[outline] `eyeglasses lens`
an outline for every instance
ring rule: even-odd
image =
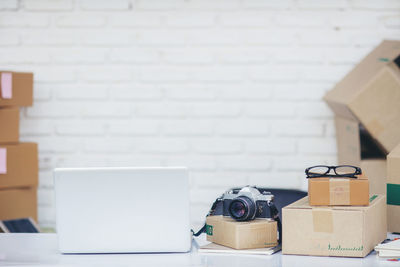
[[[314,167],[309,170],[309,174],[314,175],[321,175],[326,174],[329,170],[329,168],[325,166],[318,166]]]
[[[341,175],[352,175],[356,173],[356,169],[354,167],[346,166],[339,166],[335,169],[336,173],[336,174]]]

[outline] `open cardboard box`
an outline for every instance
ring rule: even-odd
[[[311,207],[308,202],[308,197],[299,200],[283,208],[283,242],[282,253],[287,254],[325,256],[358,257],[364,257],[372,251],[376,245],[386,239],[387,233],[386,206],[386,197],[382,195],[373,195],[370,199],[370,206],[349,206]]]
[[[324,97],[324,99],[334,112],[338,116],[353,120],[358,122],[365,127],[366,130],[376,143],[386,154],[392,150],[400,141],[400,109],[398,108],[400,100],[400,71],[399,67],[400,63],[400,41],[391,41],[385,40],[369,54],[331,90]]]

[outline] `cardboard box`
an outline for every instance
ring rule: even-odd
[[[400,232],[400,144],[387,156],[387,201],[388,223],[388,232]]]
[[[364,257],[373,250],[376,245],[386,239],[387,233],[386,206],[386,198],[382,195],[373,195],[370,199],[370,206],[345,206],[323,207],[311,207],[308,203],[308,197],[299,200],[283,208],[283,242],[282,253],[286,254],[328,256],[354,257]]]
[[[30,217],[37,221],[37,187],[29,187],[31,188],[8,189],[0,189],[0,220],[16,219]]]
[[[386,171],[387,167],[386,166],[386,160],[380,159],[365,159],[367,160],[362,160],[360,166],[364,174],[368,177],[370,186],[370,195],[376,194],[385,195],[386,195],[386,176],[387,178]]]
[[[354,120],[337,116],[336,115],[335,121],[338,157],[338,164],[348,164],[361,167],[363,173],[368,177],[370,184],[370,194],[386,194],[386,154],[379,147],[373,139],[360,124],[360,123]]]
[[[308,178],[308,188],[309,204],[312,206],[319,206],[350,205],[362,206],[369,204],[369,181],[365,175],[361,175],[356,178],[331,178],[327,177],[321,178]]]
[[[277,235],[278,235],[277,228],[277,223],[278,222],[264,219],[257,219],[252,221],[238,222],[231,218],[222,216],[208,216],[206,220],[206,225],[207,241],[236,249],[249,249],[256,248],[273,247],[278,244]]]
[[[19,109],[17,108],[0,108],[0,144],[3,143],[17,143],[19,140]]]
[[[8,71],[0,71],[0,107],[9,106],[31,106],[33,102],[33,73],[16,72]]]
[[[33,143],[20,143],[13,145],[0,145],[0,189],[22,187],[30,187],[38,185],[38,151],[37,144]]]
[[[384,41],[368,55],[330,91],[325,95],[324,99],[332,109],[336,115],[355,120],[361,123],[381,148],[387,153],[391,151],[400,141],[400,109],[398,109],[398,104],[400,100],[400,68],[393,62],[400,54],[400,41]]]

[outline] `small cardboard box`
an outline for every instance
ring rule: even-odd
[[[370,194],[386,194],[386,153],[382,151],[373,139],[360,124],[359,122],[346,118],[336,116],[335,120],[338,157],[338,164],[348,164],[361,167],[363,173],[368,177],[370,184]]]
[[[269,247],[273,247],[278,244],[277,235],[277,222],[275,221],[263,219],[259,219],[243,222],[238,222],[231,218],[222,216],[208,216],[206,220],[206,225],[207,241],[236,249],[248,249]]]
[[[0,220],[16,219],[20,218],[31,217],[37,222],[37,187],[28,187],[30,188],[8,189],[0,189]]]
[[[400,232],[400,144],[387,156],[387,201],[388,223],[388,232]]]
[[[327,177],[319,178],[308,178],[308,188],[309,204],[313,206],[322,205],[322,206],[351,205],[361,206],[369,204],[369,181],[365,175],[361,175],[356,178],[331,178]]]
[[[17,108],[0,108],[0,124],[1,128],[0,133],[0,144],[3,143],[17,143],[19,140],[19,109]]]
[[[0,107],[9,106],[31,106],[33,102],[33,73],[16,72],[8,71],[0,71]]]
[[[389,41],[384,41],[368,55],[331,90],[325,95],[324,99],[336,115],[355,120],[361,123],[376,142],[386,153],[390,152],[400,141],[400,110],[397,105],[400,101],[400,70],[397,64],[400,64],[398,57],[400,54],[400,41]]]
[[[386,206],[386,198],[382,195],[373,195],[370,199],[370,206],[344,206],[322,207],[311,207],[308,203],[308,197],[299,200],[283,208],[283,246],[282,250],[283,254],[326,256],[357,257],[364,257],[372,251],[376,245],[386,239],[387,233]]]
[[[0,189],[12,188],[21,187],[30,187],[38,185],[38,149],[36,143],[20,143],[13,145],[0,145]]]

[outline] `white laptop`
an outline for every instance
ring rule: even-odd
[[[56,224],[60,253],[130,253],[153,252],[188,252],[191,247],[191,238],[189,212],[189,194],[188,169],[181,167],[159,167],[155,168],[60,168],[54,170],[56,209]]]

